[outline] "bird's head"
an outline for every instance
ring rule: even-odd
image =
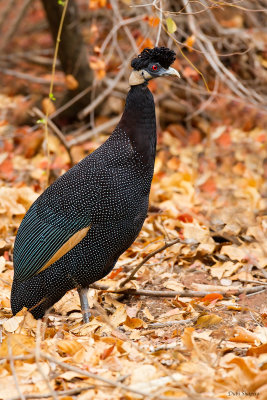
[[[147,48],[142,51],[138,56],[132,60],[131,65],[133,69],[129,79],[129,83],[131,86],[138,85],[145,83],[154,78],[165,76],[175,76],[180,77],[180,75],[176,69],[169,67],[175,60],[175,52],[165,47],[156,47],[152,49]]]

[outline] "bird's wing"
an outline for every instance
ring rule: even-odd
[[[14,275],[17,280],[23,281],[32,277],[47,268],[69,251],[85,237],[90,227],[95,202],[97,198],[97,194],[94,187],[84,187],[84,182],[90,181],[90,176],[83,177],[79,165],[76,165],[47,189],[36,201],[27,212],[19,228],[14,247]]]
[[[36,212],[37,207],[37,203],[34,203],[24,218],[19,229],[15,242],[14,249],[14,275],[17,280],[23,281],[32,277],[50,266],[80,242],[86,235],[90,228],[90,226],[82,227],[81,229],[77,226],[72,229],[66,230],[62,227],[49,224],[41,219]]]

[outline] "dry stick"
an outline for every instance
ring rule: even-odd
[[[16,2],[16,0],[8,0],[10,1],[6,2],[6,7],[2,13],[1,19],[0,22],[0,31],[1,29],[3,24],[5,23],[9,13],[10,13],[14,6]]]
[[[241,280],[241,282],[248,283],[252,283],[260,285],[267,285],[267,282],[263,282],[255,280]]]
[[[63,9],[58,29],[56,41],[54,54],[52,68],[50,85],[49,90],[49,99],[54,100],[55,100],[53,93],[55,75],[57,58],[62,30],[67,9],[69,0],[65,0],[63,4]],[[47,166],[46,175],[47,180],[46,182],[46,186],[48,186],[49,182],[49,175],[50,171],[49,167],[50,161],[49,156],[48,135],[48,106],[46,112],[46,113],[44,121],[44,126],[46,145],[46,149],[48,162]]]
[[[10,338],[8,335],[8,346],[9,362],[15,384],[17,390],[21,400],[25,400],[25,398],[20,388],[17,376],[15,369],[13,356],[12,352],[12,348],[10,342]]]
[[[138,54],[138,48],[136,44],[135,40],[132,34],[127,25],[123,24],[122,27],[128,38],[135,53]],[[122,23],[123,21],[118,5],[117,0],[110,0],[111,2],[112,8],[115,16],[118,21],[118,23]]]
[[[57,396],[66,396],[77,395],[84,391],[88,390],[93,389],[96,387],[94,386],[85,386],[87,387],[82,387],[74,389],[66,390],[57,392]],[[43,394],[25,394],[24,397],[26,399],[36,399],[51,398],[51,393],[45,393]],[[7,400],[21,400],[21,397],[14,397],[6,399]]]
[[[155,46],[158,46],[160,38],[161,30],[163,21],[162,23],[162,14],[163,16],[162,9],[162,1],[160,0],[160,4],[159,19],[160,19],[159,23],[159,27],[157,32],[156,43],[155,41]],[[156,0],[154,0],[153,4],[155,7]]]
[[[37,320],[36,337],[35,356],[35,358],[36,364],[39,372],[47,386],[50,392],[50,396],[55,400],[59,400],[58,399],[56,392],[53,389],[51,385],[40,364],[40,343],[41,339],[40,330],[41,320]]]
[[[33,113],[37,116],[42,119],[47,118],[47,125],[58,138],[65,148],[69,156],[71,165],[75,164],[74,163],[70,150],[70,147],[63,134],[50,118],[44,114],[41,110],[36,107],[33,108]]]
[[[174,321],[169,321],[161,323],[154,323],[148,324],[146,329],[156,329],[161,328],[170,327],[178,325],[187,325],[196,322],[197,318],[192,318],[190,319]]]
[[[125,69],[127,65],[126,61],[114,80],[112,82],[92,103],[86,107],[80,112],[78,114],[78,118],[81,120],[87,116],[93,110],[108,96],[119,81],[123,76],[125,72]]]
[[[143,349],[138,346],[133,342],[128,340],[130,339],[116,327],[111,321],[104,308],[96,301],[95,300],[94,305],[95,307],[101,315],[105,323],[114,331],[120,334],[124,340],[130,343],[131,347],[135,349],[137,352],[141,352],[146,360],[150,360],[152,364],[156,364],[159,368],[161,370],[169,377],[174,384],[178,383],[174,377],[169,369],[164,366],[158,361],[156,360],[152,357]],[[189,395],[190,394],[188,389],[182,384],[179,385],[183,392],[184,392]],[[160,398],[159,396],[155,395],[151,398]]]
[[[261,291],[266,290],[266,286],[262,285],[262,286],[253,287],[249,288],[245,287],[241,289],[235,289],[232,287],[223,291],[218,290],[214,291],[194,291],[190,290],[176,291],[160,291],[140,289],[139,290],[128,288],[130,289],[111,289],[107,286],[93,283],[89,287],[97,290],[101,290],[109,293],[130,295],[134,296],[137,295],[141,296],[158,297],[168,297],[172,298],[177,296],[182,297],[204,297],[209,294],[214,293],[221,294],[226,296],[233,295],[239,295],[243,293],[247,293],[247,294],[260,292]]]
[[[121,282],[119,286],[120,288],[122,287],[131,280],[132,280],[137,271],[151,258],[158,253],[163,251],[169,247],[177,243],[181,243],[182,241],[179,237],[171,242],[167,243],[158,249],[154,251],[149,254],[138,264],[127,278]]]
[[[17,14],[15,19],[13,23],[9,26],[9,29],[4,37],[3,41],[0,47],[0,51],[4,51],[3,50],[16,32],[17,32],[19,26],[29,7],[32,0],[25,0],[21,8]]]
[[[143,20],[146,15],[147,14],[142,14],[142,15],[135,17],[126,19],[119,21],[117,25],[113,26],[112,30],[109,33],[106,37],[102,44],[100,49],[100,53],[103,54],[109,42],[112,38],[115,33],[123,26],[136,22]]]
[[[218,93],[219,80],[217,74],[215,77],[214,88],[210,94],[210,96],[202,103],[198,109],[188,115],[185,119],[186,121],[190,120],[195,117],[201,113],[205,111],[205,109],[216,99],[217,91]]]
[[[14,76],[19,79],[27,80],[27,81],[35,83],[42,85],[50,85],[50,80],[43,78],[38,77],[30,75],[31,74],[24,73],[6,68],[1,68],[0,66],[0,72],[7,75]],[[60,82],[57,82],[56,85],[59,86],[65,86],[65,84]]]
[[[92,90],[92,86],[89,86],[83,90],[76,95],[67,102],[60,107],[54,112],[50,115],[50,119],[52,119],[54,118],[70,107]]]
[[[122,116],[116,116],[108,121],[84,133],[76,138],[74,138],[68,142],[69,147],[71,147],[75,145],[80,144],[84,142],[103,131],[110,128],[110,127],[114,126],[120,121],[121,117]]]
[[[194,17],[191,6],[187,0],[182,0],[186,11],[191,15],[188,15],[188,20],[190,28],[193,34],[195,34],[198,39],[198,43],[201,50],[212,67],[218,74],[221,78],[231,89],[235,93],[240,96],[244,98],[244,94],[248,97],[253,104],[263,101],[262,97],[258,95],[255,91],[248,90],[233,74],[233,73],[226,68],[219,59],[219,58],[213,45],[211,42],[202,32],[197,26]],[[236,86],[229,85],[231,81]]]
[[[222,98],[226,100],[234,101],[241,105],[246,104],[246,107],[250,109],[255,109],[256,107],[265,115],[267,115],[266,108],[265,106],[265,108],[259,104],[255,105],[250,103],[247,103],[245,98],[232,95],[216,93],[216,98]],[[205,96],[210,96],[210,93],[200,88],[194,87],[190,87],[190,93],[195,94],[196,96],[200,95]],[[186,89],[186,85],[182,83],[172,82],[172,84],[176,89],[178,88],[184,90]],[[174,40],[173,36],[171,36]]]
[[[148,394],[140,390],[134,389],[118,382],[110,380],[110,379],[102,377],[98,375],[84,370],[68,364],[62,362],[51,356],[44,353],[40,353],[40,356],[45,359],[56,364],[62,368],[72,371],[87,377],[93,379],[103,382],[113,387],[115,387],[124,390],[124,391],[134,393],[140,395],[144,397],[153,398],[156,396]],[[155,397],[160,400],[167,400],[171,399],[169,397],[161,396],[159,396]]]
[[[40,352],[40,356],[51,362],[56,364],[63,368],[77,373],[93,379],[98,380],[107,384],[107,386],[116,387],[126,391],[138,394],[144,397],[147,397],[151,399],[166,400],[189,400],[189,397],[182,397],[177,398],[166,396],[160,396],[153,394],[148,394],[130,387],[124,385],[117,381],[113,381],[106,378],[102,378],[101,376],[91,373],[73,366],[69,364],[66,364],[49,355]],[[34,356],[32,355],[20,355],[12,357],[13,360],[20,360],[22,361],[30,359]],[[0,360],[10,361],[10,357],[1,357],[0,355]],[[9,400],[16,400],[14,399],[6,399]],[[98,387],[100,385],[93,385]],[[214,399],[209,399],[212,400]]]
[[[251,297],[258,294],[263,293],[266,291],[266,287],[265,289],[257,291],[258,292],[253,292],[245,295],[247,295],[247,297]]]

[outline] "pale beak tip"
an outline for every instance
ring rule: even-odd
[[[175,69],[171,67],[169,67],[166,72],[166,75],[173,76],[177,76],[178,78],[182,78],[181,77],[178,71]]]

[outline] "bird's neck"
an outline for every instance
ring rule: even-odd
[[[120,128],[127,134],[135,151],[139,153],[147,163],[154,163],[156,148],[156,129],[155,106],[153,96],[148,88],[146,83],[143,84],[132,86],[128,93],[124,112],[118,126]]]

